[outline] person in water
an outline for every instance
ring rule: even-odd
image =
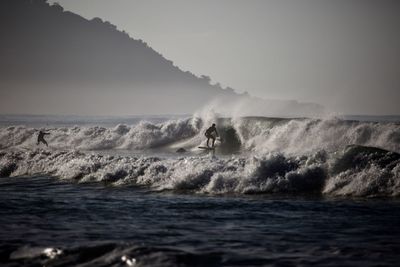
[[[209,147],[209,140],[212,139],[212,147],[214,147],[215,139],[219,136],[217,130],[215,126],[217,125],[213,124],[212,125],[212,126],[206,130],[205,135],[207,138],[207,147]]]
[[[42,132],[44,131],[39,131],[38,137],[37,140],[37,145],[41,144],[39,143],[41,142],[47,146],[48,146],[48,144],[44,138],[45,135],[49,135],[51,133]]]

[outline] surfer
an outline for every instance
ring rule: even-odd
[[[215,126],[217,125],[213,124],[212,125],[212,126],[206,130],[205,135],[207,138],[207,147],[209,147],[209,140],[212,139],[212,147],[214,147],[215,139],[219,136],[217,130]],[[215,132],[215,136],[214,134]]]
[[[48,144],[44,138],[45,135],[49,135],[51,133],[42,132],[44,131],[39,131],[38,137],[37,140],[37,145],[41,144],[39,143],[41,142],[47,146],[48,146]]]

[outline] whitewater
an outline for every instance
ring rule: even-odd
[[[186,190],[191,192],[209,194],[267,194],[272,193],[315,194],[369,197],[397,197],[400,193],[400,123],[338,119],[278,118],[254,117],[222,118],[212,114],[170,119],[136,119],[132,125],[113,122],[117,125],[75,125],[43,126],[38,122],[34,125],[23,125],[1,126],[0,131],[0,176],[49,175],[63,179],[81,182],[106,182],[116,186],[129,184],[147,186],[155,190]],[[205,143],[204,130],[214,121],[221,137],[215,153],[207,153],[197,148]],[[39,128],[51,134],[46,137],[50,148],[35,144]]]

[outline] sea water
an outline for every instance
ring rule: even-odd
[[[58,117],[3,116],[0,120],[0,202],[0,264],[6,266],[130,266],[333,266],[397,266],[400,253],[400,201],[400,125],[398,120],[344,119],[333,118],[329,119],[230,118],[166,117],[126,117],[122,118]],[[195,149],[205,142],[203,135],[204,129],[215,120],[221,137],[215,153]],[[38,129],[49,132],[47,139],[49,147],[35,144]],[[176,153],[177,148],[185,148],[183,153]]]

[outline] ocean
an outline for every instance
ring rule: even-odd
[[[208,114],[188,116],[145,116],[108,117],[0,115],[0,266],[311,266],[397,266],[400,258],[400,118],[395,116],[383,117],[353,116],[321,119],[248,117],[230,118]],[[197,148],[205,145],[204,130],[215,122],[219,133],[215,151],[205,151]],[[45,138],[49,146],[35,144],[39,129],[49,133]]]

